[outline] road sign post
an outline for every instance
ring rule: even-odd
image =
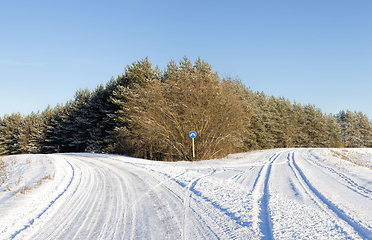
[[[191,131],[189,134],[189,136],[192,140],[193,157],[194,160],[195,158],[195,146],[194,139],[196,138],[197,134],[195,131]]]
[[[193,159],[195,159],[195,149],[194,138],[192,138],[192,142],[193,152]]]

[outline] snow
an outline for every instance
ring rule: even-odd
[[[86,154],[22,155],[5,157],[1,160],[8,162],[6,182],[0,184],[0,239],[372,239],[372,149],[275,149],[230,155],[222,159],[194,162],[159,162],[114,155]]]

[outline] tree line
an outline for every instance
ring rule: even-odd
[[[7,115],[0,118],[0,155],[31,153],[80,152],[114,153],[157,160],[193,160],[191,156],[191,142],[187,134],[192,130],[197,131],[196,146],[197,159],[217,158],[230,153],[260,149],[298,147],[372,147],[372,124],[366,115],[360,112],[342,111],[335,115],[325,114],[313,105],[302,105],[288,100],[267,95],[261,92],[255,92],[246,87],[237,80],[229,78],[222,78],[212,70],[211,66],[199,58],[193,63],[185,57],[178,63],[171,61],[164,70],[154,67],[146,57],[126,67],[123,74],[111,79],[106,85],[99,85],[95,90],[78,90],[73,99],[64,104],[25,116],[18,113]]]

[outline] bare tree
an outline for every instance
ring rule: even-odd
[[[145,81],[140,84],[134,84],[132,89],[121,93],[125,95],[126,103],[122,110],[124,115],[128,117],[127,133],[138,157],[146,157],[151,159],[168,160],[191,160],[191,140],[187,134],[194,129],[198,135],[196,139],[196,159],[206,159],[219,157],[238,150],[243,146],[243,137],[248,117],[247,113],[239,93],[241,85],[231,80],[220,80],[217,74],[212,72],[209,65],[199,59],[193,66],[186,58],[178,66],[172,65],[161,79],[156,78]]]

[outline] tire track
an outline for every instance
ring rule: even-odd
[[[203,239],[241,239],[241,236],[235,236],[239,233],[233,231],[240,227],[251,226],[252,223],[244,222],[232,212],[218,203],[218,201],[210,199],[201,192],[195,188],[200,179],[204,179],[213,175],[226,171],[226,168],[218,171],[216,170],[193,179],[187,186],[186,197],[189,197],[187,205],[185,209],[190,211],[190,217],[185,219],[191,220],[195,220],[195,222],[192,229],[197,228],[200,236],[193,234],[192,236],[188,236],[187,231],[185,231],[185,239],[199,238],[203,235]],[[186,227],[185,229],[190,229],[190,227]],[[191,193],[188,195],[188,191]]]
[[[47,229],[55,229],[52,233],[41,231],[32,237],[35,239],[70,239],[83,238],[98,239],[98,236],[106,234],[112,235],[117,233],[117,231],[108,232],[110,227],[117,227],[117,225],[107,222],[110,220],[122,219],[123,210],[113,206],[124,206],[114,200],[119,198],[124,199],[123,195],[118,195],[110,194],[114,199],[108,198],[108,194],[100,196],[96,193],[107,186],[109,191],[118,186],[119,181],[114,182],[117,176],[108,171],[100,165],[96,165],[94,161],[90,161],[89,159],[72,156],[71,158],[78,167],[80,166],[85,170],[81,173],[80,180],[83,179],[81,187],[75,190],[78,194],[74,197],[66,200],[66,204],[53,216],[53,220],[48,222],[44,227]],[[106,179],[112,184],[102,184],[101,187],[97,185],[97,180],[107,176],[112,176]],[[118,218],[113,218],[113,214],[120,215]],[[106,237],[102,239],[113,239],[113,237]],[[109,210],[105,209],[106,204]],[[68,214],[69,217],[64,217]]]
[[[35,222],[35,220],[37,220],[41,218],[55,203],[60,197],[62,197],[69,188],[71,185],[75,177],[75,169],[72,164],[68,161],[65,161],[68,163],[72,170],[72,175],[69,182],[64,190],[55,198],[51,201],[47,207],[43,210],[34,218],[30,220],[28,224],[24,225],[23,228],[20,229],[15,232],[11,235],[11,239],[13,239],[22,232],[27,229],[31,227]]]
[[[47,224],[43,227],[46,229],[54,228],[54,231],[50,233],[42,231],[39,232],[32,237],[35,239],[57,239],[66,238],[66,229],[70,230],[69,232],[73,233],[77,227],[81,226],[79,225],[73,224],[76,220],[82,217],[82,210],[87,203],[90,199],[90,192],[86,185],[86,182],[93,182],[91,177],[91,170],[87,165],[76,158],[70,159],[73,160],[75,165],[81,170],[81,166],[85,171],[80,171],[79,179],[79,183],[75,189],[73,194],[70,198],[66,200],[64,205],[62,205],[58,212],[53,216],[53,220],[47,222]],[[65,213],[69,213],[69,217],[65,217]],[[90,174],[87,174],[87,170]]]
[[[197,221],[198,223],[193,223],[193,229],[197,231],[198,235],[193,231],[193,236],[187,238],[198,238],[203,236],[203,239],[219,238],[209,225],[212,224],[218,228],[221,228],[223,222],[218,219],[212,219],[212,221],[208,223],[205,222],[206,218],[211,218],[205,215],[201,216],[199,212],[203,212],[204,213],[209,211],[209,209],[202,206],[204,204],[197,204],[202,202],[198,200],[205,200],[206,203],[211,204],[218,210],[223,211],[224,214],[231,216],[231,214],[221,207],[216,203],[203,196],[202,193],[196,190],[195,187],[198,181],[203,178],[211,175],[217,172],[217,170],[213,170],[205,175],[194,178],[187,184],[183,183],[182,181],[178,180],[179,177],[190,171],[190,170],[181,173],[174,176],[140,165],[150,171],[161,175],[166,177],[166,179],[153,188],[155,188],[159,185],[163,185],[164,189],[171,193],[176,199],[182,202],[184,211],[183,209],[184,215],[188,211],[191,213],[188,217],[184,217],[182,222],[180,224]],[[201,207],[199,211],[193,208],[195,207]],[[223,230],[220,234],[227,236]],[[220,224],[215,224],[216,220],[222,223]],[[138,168],[137,164],[130,164]],[[198,203],[193,207],[191,203]],[[209,215],[212,215],[216,212],[212,211]],[[190,228],[184,226],[185,230]],[[187,234],[187,230],[182,232]],[[228,239],[232,239],[230,234]],[[189,192],[189,198],[186,197]],[[185,204],[185,200],[189,204]],[[226,170],[225,169],[220,171],[222,172]]]
[[[320,163],[319,161],[323,161],[320,158],[310,152],[311,156],[315,158],[317,161],[311,159],[311,157],[307,158],[308,162],[312,163],[312,164],[324,169],[336,175],[340,178],[345,182],[344,186],[348,188],[354,192],[364,197],[372,200],[372,191],[362,186],[361,186],[350,178],[343,174],[335,170]]]
[[[201,220],[201,225],[217,239],[239,239],[234,231],[238,228],[250,228],[253,224],[250,222],[245,222],[233,212],[229,211],[228,209],[223,207],[216,201],[214,201],[202,195],[202,193],[196,190],[195,194],[192,197],[193,202],[195,205],[194,207],[190,206],[190,210],[194,213],[194,216]],[[212,208],[208,207],[212,205]]]
[[[175,204],[170,203],[173,199],[163,195],[171,193],[162,188],[162,182],[153,186],[153,181],[148,182],[148,173],[142,176],[142,172],[139,174],[132,168],[123,167],[121,163],[116,161],[110,161],[106,159],[93,159],[89,158],[72,156],[72,160],[79,164],[84,168],[82,185],[81,190],[77,192],[77,198],[73,198],[68,201],[53,218],[53,222],[47,223],[46,229],[54,229],[52,233],[48,233],[40,232],[34,235],[37,239],[83,239],[134,239],[151,237],[153,233],[149,230],[143,232],[143,222],[139,222],[139,219],[149,219],[146,215],[148,214],[159,219],[159,226],[169,228],[167,231],[171,236],[181,232],[178,228],[174,226],[173,218],[177,215],[169,206],[174,206]],[[139,203],[142,198],[146,198],[147,203],[149,198],[155,206],[146,206]],[[148,226],[152,225],[156,228],[153,222],[148,222]],[[68,217],[60,217],[60,215],[66,215],[68,213]],[[142,232],[146,234],[144,235],[137,235]],[[131,183],[129,187],[127,182]],[[131,207],[129,203],[133,203]]]
[[[372,239],[372,231],[369,229],[363,226],[345,213],[345,212],[336,205],[329,200],[321,193],[310,183],[308,179],[299,167],[295,161],[294,153],[292,153],[291,158],[289,154],[290,162],[290,166],[293,172],[305,191],[321,209],[336,219],[339,219],[341,222],[338,227],[342,228],[344,231],[349,231],[341,226],[346,224],[352,227],[359,236],[364,239]]]
[[[113,211],[110,209],[113,205],[108,193],[112,192],[113,185],[106,184],[112,177],[107,178],[107,169],[106,169],[92,161],[90,161],[90,166],[95,166],[97,179],[100,180],[93,191],[91,191],[91,196],[94,195],[94,200],[89,211],[86,215],[84,220],[79,229],[75,234],[75,236],[71,239],[76,239],[79,235],[83,235],[79,233],[83,232],[87,239],[92,239],[97,238],[98,234],[103,232],[106,223],[104,220],[108,217],[109,220],[112,215]],[[102,195],[96,193],[101,191]],[[105,207],[109,207],[106,209]]]
[[[109,215],[102,212],[105,218],[103,226],[98,239],[119,239],[124,236],[123,231],[124,233],[123,226],[124,216],[124,212],[126,212],[126,209],[124,209],[124,204],[121,203],[126,199],[124,191],[127,187],[124,183],[123,185],[124,180],[120,178],[120,176],[116,172],[112,171],[110,173],[111,176],[110,181],[111,186],[116,186],[116,188],[111,191],[112,195],[111,196],[111,206],[109,211],[113,212]]]
[[[337,183],[341,193],[350,194],[368,204],[368,200],[355,194],[342,185],[344,180],[348,187],[357,189],[340,176],[330,170],[308,171],[301,166],[318,167],[315,159],[308,152],[299,158],[294,150],[271,150],[263,153],[255,154],[255,162],[247,157],[248,164],[238,164],[232,161],[217,161],[217,165],[209,164],[173,164],[136,160],[130,160],[113,156],[72,154],[62,160],[60,166],[67,173],[63,180],[59,180],[58,191],[54,190],[52,199],[64,189],[70,180],[69,187],[54,207],[40,214],[40,219],[30,229],[21,231],[15,238],[25,237],[33,239],[272,239],[279,236],[283,239],[299,236],[316,236],[320,238],[337,234],[338,239],[372,239],[371,232],[372,227],[368,226],[369,216],[357,218],[351,210],[341,208],[346,201],[341,201],[341,205],[337,205],[333,198],[327,199],[328,193],[323,195],[317,187],[318,182],[312,182],[314,176],[330,174],[333,183]],[[313,215],[315,220],[309,231],[300,230],[311,219]],[[63,161],[68,161],[74,169],[72,182],[69,165]],[[290,217],[294,224],[285,226]],[[293,197],[292,189],[297,197],[287,200],[287,196]],[[300,220],[303,212],[306,219]]]
[[[139,170],[137,166],[130,164],[129,168],[123,162],[119,162],[106,159],[100,159],[106,163],[107,167],[119,174],[123,174],[124,171],[129,174],[131,181],[129,182],[135,182],[138,184],[136,188],[129,188],[130,196],[128,200],[133,203],[127,208],[126,212],[132,213],[132,216],[126,215],[127,220],[127,224],[129,228],[127,232],[130,235],[124,238],[135,239],[139,237],[137,234],[137,230],[139,227],[143,233],[143,223],[137,222],[137,216],[139,215],[144,216],[139,219],[148,219],[147,215],[153,212],[158,221],[162,224],[156,227],[162,226],[166,228],[165,231],[168,235],[163,237],[170,237],[172,240],[181,237],[176,234],[181,232],[180,228],[181,222],[177,220],[178,214],[175,209],[177,206],[181,206],[181,202],[173,197],[173,192],[169,191],[165,184],[177,176],[184,174],[184,172],[165,180],[161,181],[151,175],[147,172],[137,171]],[[153,204],[153,207],[149,209],[140,204],[143,199],[150,199]],[[141,186],[140,189],[145,191],[140,191],[141,195],[138,196],[139,191],[138,186]],[[147,238],[152,236],[150,231],[145,234],[151,234]],[[153,222],[148,224],[155,227]],[[150,178],[154,181],[149,181]],[[153,182],[159,182],[156,184]],[[164,197],[165,194],[168,197]],[[146,238],[144,235],[142,238]]]
[[[259,236],[261,234],[263,235],[262,239],[273,239],[272,227],[272,223],[270,215],[269,204],[269,181],[272,165],[275,160],[280,156],[280,153],[276,153],[271,156],[265,164],[261,168],[255,181],[251,192],[254,198],[253,207],[253,211],[255,215],[255,220],[254,218],[253,226]]]
[[[235,182],[241,182],[245,179],[244,176],[245,175],[252,170],[256,168],[256,166],[250,166],[249,169],[244,170],[230,169],[227,170],[236,171],[238,172],[233,176],[230,178]]]
[[[58,213],[61,215],[67,212],[74,214],[68,218],[64,224],[60,224],[60,237],[68,239],[72,239],[77,236],[77,233],[80,233],[85,225],[85,221],[87,221],[87,216],[90,210],[84,206],[93,206],[94,202],[96,201],[98,196],[93,194],[96,188],[97,183],[95,173],[89,166],[88,164],[85,164],[84,170],[86,171],[82,172],[83,183],[82,187],[80,191],[81,197],[75,199],[71,199],[63,210]],[[83,162],[80,159],[74,158],[75,161]],[[75,209],[72,212],[69,208]],[[67,233],[66,228],[70,229]]]
[[[122,214],[124,211],[123,204],[119,204],[126,200],[124,193],[123,188],[124,190],[123,182],[125,182],[124,178],[120,178],[120,173],[108,163],[106,159],[95,159],[91,160],[87,159],[91,165],[95,167],[95,169],[100,169],[100,179],[103,179],[102,184],[102,196],[100,197],[100,201],[96,202],[94,207],[91,209],[97,209],[91,213],[89,218],[93,219],[89,225],[89,230],[87,236],[88,239],[113,239],[112,236],[103,237],[109,235],[116,233],[116,231],[109,231],[109,229],[116,229],[120,226],[119,222],[123,219]],[[128,189],[126,185],[124,189]],[[115,193],[120,191],[120,194]],[[97,211],[98,208],[101,211]]]
[[[148,223],[158,229],[160,227],[164,227],[164,232],[167,235],[161,237],[173,239],[173,238],[177,239],[181,236],[176,235],[181,232],[180,222],[176,220],[178,213],[172,208],[169,206],[181,206],[181,203],[171,197],[170,196],[168,190],[166,193],[161,187],[157,187],[155,192],[155,189],[151,189],[146,192],[145,197],[141,197],[141,199],[151,199],[152,204],[152,208],[149,209],[147,205],[145,209],[144,206],[134,199],[132,200],[136,203],[129,209],[135,209],[134,211],[139,208],[141,209],[144,216],[150,215],[150,212],[153,213],[152,218],[156,217],[159,225],[155,227],[153,223]],[[143,227],[142,223],[136,221],[132,221],[131,239],[137,239],[137,229],[140,229],[143,233]],[[150,184],[145,180],[139,177],[138,176],[138,181],[140,185],[147,186],[146,188],[151,188],[151,184]],[[145,234],[149,234],[148,238],[153,238],[151,230]],[[148,219],[148,217],[143,217],[139,219]],[[165,194],[168,197],[164,197]]]
[[[187,189],[186,189],[183,203],[184,205],[184,222],[183,226],[184,226],[182,234],[182,239],[189,239],[188,234],[189,225],[190,217],[190,199],[195,189],[194,189],[197,183],[200,179],[211,175],[215,173],[216,171],[216,169],[212,169],[211,171],[206,174],[203,175],[195,178],[187,185]]]
[[[211,211],[205,207],[207,203],[220,213],[228,218],[215,218],[211,219],[211,223],[216,224],[222,231],[219,233],[229,239],[239,239],[244,235],[240,235],[235,231],[232,231],[232,227],[231,223],[236,224],[233,228],[236,230],[237,226],[240,228],[249,228],[253,227],[255,232],[254,236],[259,236],[263,233],[263,239],[272,239],[272,228],[268,204],[269,200],[268,184],[273,162],[279,157],[280,153],[276,154],[273,154],[260,169],[254,183],[249,195],[253,196],[253,207],[255,214],[253,223],[249,221],[244,221],[241,217],[236,215],[236,213],[230,211],[226,208],[222,207],[218,202],[210,199],[194,188],[196,183],[192,181],[193,187],[188,188],[193,192],[192,197],[190,194],[190,199],[192,198],[204,212],[208,212],[205,215],[209,218],[216,215],[216,212]],[[197,179],[198,182],[201,179]],[[254,167],[249,169],[256,168]]]

